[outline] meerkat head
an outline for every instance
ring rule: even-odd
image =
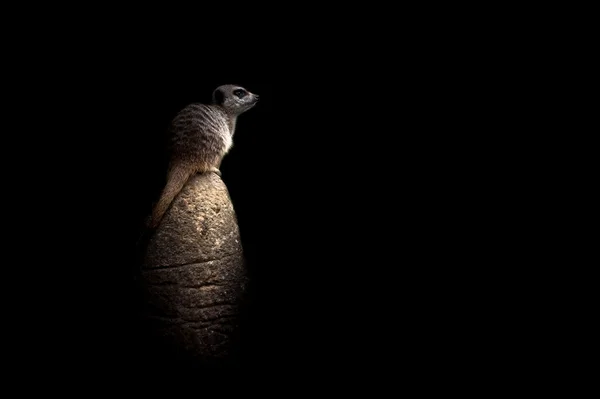
[[[242,87],[234,85],[222,85],[215,89],[213,93],[212,100],[213,104],[221,106],[229,113],[234,115],[238,115],[252,108],[259,101],[259,96],[250,92]]]

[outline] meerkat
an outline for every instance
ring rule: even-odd
[[[220,167],[223,158],[231,149],[238,116],[254,107],[259,100],[259,96],[239,86],[233,85],[223,85],[216,88],[212,94],[212,101],[209,105],[197,103],[191,104],[182,109],[172,120],[168,130],[169,138],[169,163],[166,182],[159,199],[153,209],[148,225],[152,229],[156,228],[173,201],[193,174],[214,172],[221,176]]]

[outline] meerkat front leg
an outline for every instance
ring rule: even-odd
[[[219,160],[218,157],[215,161],[214,165],[210,167],[208,171],[216,173],[219,177],[223,177],[222,176],[220,169],[220,167],[223,159],[222,156]]]

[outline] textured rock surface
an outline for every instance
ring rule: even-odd
[[[240,313],[246,285],[246,276],[242,249],[236,217],[226,186],[215,173],[203,174],[192,178],[177,197],[148,244],[142,270],[145,309],[143,319],[148,323],[147,328],[164,344],[185,356],[204,361],[227,360],[234,352]]]

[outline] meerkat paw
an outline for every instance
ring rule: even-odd
[[[221,172],[218,168],[214,167],[213,166],[210,170],[210,171],[215,173],[220,177],[222,176]]]

